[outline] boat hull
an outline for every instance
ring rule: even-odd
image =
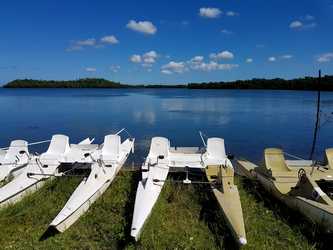
[[[233,169],[230,162],[230,166],[225,168],[220,166],[208,166],[205,170],[207,178],[212,184],[211,187],[214,195],[220,207],[224,217],[233,236],[240,245],[245,245],[247,242],[244,222],[243,215],[240,198],[237,186],[233,184],[234,174]]]
[[[323,204],[307,198],[297,195],[292,195],[288,193],[281,193],[279,189],[276,186],[273,180],[267,177],[255,170],[255,165],[251,163],[239,161],[239,165],[243,173],[250,178],[258,180],[259,182],[267,192],[290,208],[300,213],[309,221],[318,225],[322,228],[324,232],[329,233],[333,233],[333,206],[331,205]],[[325,196],[326,194],[322,193],[321,195]]]
[[[88,177],[83,179],[79,185],[75,190],[63,208],[50,224],[48,228],[55,228],[59,232],[63,232],[76,222],[83,214],[87,212],[90,207],[109,187],[116,176],[127,159],[131,150],[133,150],[134,141],[126,140],[124,145],[124,153],[118,162],[115,162],[114,164],[106,166],[96,162],[92,164],[90,173]]]
[[[151,167],[148,173],[143,172],[143,180],[139,182],[136,194],[132,224],[131,229],[131,236],[135,238],[136,242],[140,236],[145,223],[148,218],[149,218],[153,208],[157,201],[163,187],[169,171],[169,167],[165,165],[156,165],[158,166]]]
[[[6,166],[2,165],[0,168],[0,182],[12,177],[14,177],[14,178],[18,176],[25,171],[23,170],[29,165],[27,164],[23,164],[18,166],[10,165]]]
[[[292,196],[285,194],[281,194],[272,181],[265,177],[260,174],[257,174],[257,178],[258,180],[266,190],[276,198],[292,209],[301,213],[307,220],[320,226],[325,232],[329,233],[333,233],[333,207],[328,205],[318,203],[310,199],[305,198],[300,196]]]
[[[51,165],[46,168],[42,168],[36,162],[32,161],[24,170],[21,174],[12,180],[12,181],[0,188],[0,207],[3,207],[7,205],[16,203],[26,196],[36,191],[44,185],[45,181],[52,176],[38,175],[29,175],[29,173],[45,174],[50,175],[55,174],[57,169],[58,165]]]
[[[106,191],[110,185],[112,181],[108,181],[90,197],[83,203],[73,212],[63,220],[57,224],[56,223],[58,222],[51,222],[50,227],[54,227],[57,231],[62,233],[65,231],[77,221],[83,214],[87,212],[91,205]]]

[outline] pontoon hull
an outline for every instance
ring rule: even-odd
[[[216,166],[208,166],[205,171],[208,181],[212,183],[211,187],[214,195],[220,207],[223,214],[224,218],[228,225],[228,226],[237,242],[241,245],[245,245],[247,243],[243,215],[240,198],[237,186],[233,184],[234,174],[233,168],[230,162],[228,167]]]
[[[58,230],[57,231],[62,233],[65,231],[79,219],[83,214],[87,212],[91,205],[106,191],[110,185],[112,181],[108,181],[90,197],[84,202],[74,211],[67,216],[63,217],[65,218],[59,222],[56,222],[60,219],[55,218],[54,222],[51,222],[50,226],[48,227],[53,227]],[[80,190],[79,186],[77,190]],[[70,204],[66,205],[65,206],[65,207],[69,205]]]
[[[283,194],[277,189],[272,180],[254,170],[254,164],[245,162],[239,162],[241,169],[246,176],[258,180],[260,184],[264,187],[264,189],[276,198],[282,202],[290,208],[301,213],[307,220],[320,226],[325,232],[329,233],[333,233],[333,207],[329,205],[322,204],[318,202],[299,196],[292,196],[288,194]]]
[[[124,147],[124,151],[122,156],[120,160],[112,165],[108,166],[99,165],[97,162],[92,165],[90,174],[89,174],[88,178],[83,179],[79,185],[68,200],[63,208],[50,224],[48,228],[55,228],[59,232],[63,232],[76,222],[90,207],[109,187],[116,176],[127,159],[130,152],[134,146],[134,140],[127,140],[123,143]]]
[[[13,165],[5,166],[0,166],[0,182],[5,180],[9,177],[14,177],[14,178],[18,176],[25,171],[23,170],[29,165],[27,164],[23,164],[15,167]]]
[[[0,188],[0,208],[9,204],[13,204],[19,201],[26,196],[36,191],[44,185],[45,181],[51,177],[49,176],[45,176],[39,175],[33,176],[29,176],[28,173],[51,174],[55,173],[58,166],[49,166],[43,170],[38,164],[33,162],[28,165],[25,169],[24,172],[7,184]]]
[[[139,182],[136,194],[136,196],[133,217],[131,229],[131,236],[138,240],[141,234],[143,228],[146,221],[149,217],[151,213],[153,208],[157,201],[163,187],[169,171],[169,167],[165,166],[156,166],[151,168],[148,173],[147,178]],[[153,181],[157,179],[159,181]]]
[[[292,209],[299,212],[310,221],[318,225],[322,228],[328,233],[333,233],[333,207],[315,202],[315,201],[298,196],[293,197],[293,196],[281,194],[276,188],[273,182],[268,179],[261,174],[257,174],[257,179],[268,192]]]

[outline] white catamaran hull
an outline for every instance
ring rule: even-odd
[[[16,203],[28,194],[34,192],[40,188],[44,183],[48,179],[56,174],[61,163],[60,161],[64,154],[69,150],[68,137],[63,135],[54,135],[49,146],[48,151],[40,156],[32,158],[27,165],[23,170],[23,172],[7,184],[0,188],[0,207],[10,204]],[[87,139],[78,144],[89,143],[91,140]]]
[[[96,163],[92,165],[92,170],[88,178],[86,178],[81,182],[63,208],[54,220],[50,223],[50,227],[56,228],[59,232],[63,232],[67,229],[81,217],[89,208],[105,191],[109,187],[115,176],[118,170],[112,169],[104,169],[108,173],[103,173],[103,169]]]
[[[4,181],[5,180],[9,177],[9,178],[12,177],[14,178],[18,176],[22,173],[24,172],[24,170],[28,165],[26,162],[25,164],[15,165],[14,164],[4,165],[0,166],[0,181]]]
[[[82,180],[82,181],[73,193],[63,208],[52,222],[50,223],[49,228],[55,228],[59,232],[63,232],[67,229],[79,219],[89,208],[107,189],[111,184],[117,174],[127,159],[129,154],[133,147],[134,141],[127,140],[123,143],[124,145],[123,150],[120,156],[120,160],[110,166],[102,166],[98,163],[94,163],[91,168],[91,171],[88,177]]]
[[[25,196],[30,193],[32,193],[39,189],[44,183],[44,181],[50,177],[49,175],[54,175],[59,165],[49,165],[45,168],[40,166],[36,161],[36,159],[33,159],[24,170],[25,171],[10,182],[4,186],[0,188],[0,208],[6,205],[15,203],[21,200]],[[42,175],[34,175],[30,176],[29,173],[44,174]]]
[[[138,240],[145,222],[149,217],[154,206],[157,201],[162,189],[166,179],[169,171],[169,167],[165,164],[159,164],[155,166],[149,168],[149,172],[143,173],[143,179],[139,182],[136,195],[135,204],[132,223],[131,230],[131,236]]]

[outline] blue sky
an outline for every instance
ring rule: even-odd
[[[74,79],[86,77],[101,77],[130,84],[151,83],[180,83],[210,81],[226,81],[259,77],[272,78],[276,77],[291,78],[308,75],[315,75],[320,67],[324,74],[333,74],[333,0],[281,0],[271,1],[257,0],[245,1],[238,0],[192,1],[135,1],[85,0],[77,1],[51,0],[17,1],[2,1],[0,12],[0,84],[19,78],[50,79]]]

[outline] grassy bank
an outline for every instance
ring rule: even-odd
[[[3,249],[143,249],[231,249],[236,247],[223,221],[222,215],[208,189],[204,186],[188,186],[167,183],[155,208],[142,233],[140,242],[136,243],[129,237],[130,227],[138,174],[126,172],[119,175],[111,186],[102,197],[91,208],[84,216],[67,231],[43,241],[39,241],[47,226],[60,210],[81,179],[73,178],[66,178],[50,181],[39,191],[15,205],[0,211],[0,243]],[[243,249],[315,249],[314,243],[309,243],[306,237],[301,233],[303,227],[290,223],[287,219],[259,200],[256,194],[246,191],[247,185],[241,181],[240,191],[247,233],[248,245]]]

